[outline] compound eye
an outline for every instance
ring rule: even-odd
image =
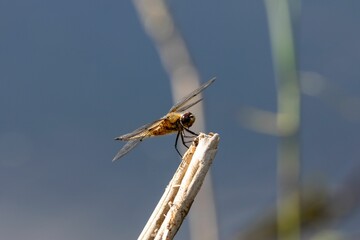
[[[183,125],[188,128],[192,126],[195,120],[195,116],[191,113],[190,112],[183,114],[181,117],[181,121],[182,125]]]

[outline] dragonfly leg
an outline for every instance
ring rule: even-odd
[[[200,135],[196,133],[187,128],[184,127],[184,130],[189,133],[195,136],[196,136]]]
[[[184,136],[184,131],[181,131],[181,139],[183,144],[186,148],[190,148],[185,144],[190,142],[185,141]]]
[[[187,140],[183,142],[187,144],[188,144],[193,142],[194,138],[194,136],[190,136],[186,135],[185,134],[183,131],[183,136],[184,140],[187,139]]]
[[[175,148],[177,152],[180,156],[181,158],[182,156],[179,150],[178,149],[177,145],[178,143],[179,136],[181,132],[179,131],[177,134],[175,144]]]
[[[194,138],[194,136],[189,136],[184,134],[184,138]]]

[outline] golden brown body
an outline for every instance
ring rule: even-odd
[[[193,124],[195,122],[195,118],[193,114],[189,112],[182,114],[181,113],[201,101],[203,99],[199,99],[191,103],[188,102],[215,81],[215,77],[192,92],[171,108],[168,114],[152,123],[143,126],[137,129],[130,133],[120,136],[114,139],[116,140],[129,141],[123,147],[116,155],[113,160],[114,161],[120,158],[126,154],[136,146],[140,142],[144,139],[149,137],[166,135],[173,133],[177,133],[177,135],[175,143],[175,147],[178,153],[181,155],[177,147],[177,142],[180,135],[183,145],[187,147],[186,143],[184,139],[185,135],[185,132],[189,133],[193,135],[198,135],[189,129]]]
[[[149,137],[166,135],[185,130],[183,129],[191,127],[195,120],[195,117],[190,113],[181,114],[176,112],[171,112],[162,118],[150,124],[146,127],[142,127],[140,132],[135,131],[132,133],[128,134],[118,137],[119,140],[128,141],[132,140],[148,138]],[[181,120],[183,116],[192,116],[190,121],[185,124],[181,124]]]
[[[177,131],[182,131],[183,128],[180,123],[181,114],[179,113],[174,113],[169,113],[164,117],[162,121],[158,122],[158,124],[155,124],[151,130],[148,131],[152,132],[150,134],[154,136],[166,135],[172,133],[179,132]]]

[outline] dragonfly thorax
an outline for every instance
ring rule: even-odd
[[[186,112],[188,113],[183,114],[180,119],[181,125],[187,128],[190,128],[193,124],[195,121],[195,116],[190,112]]]

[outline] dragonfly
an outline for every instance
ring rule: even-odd
[[[116,161],[125,155],[133,149],[141,142],[145,139],[150,137],[167,135],[170,134],[177,133],[175,144],[175,148],[179,155],[182,156],[178,148],[178,141],[180,137],[183,145],[188,148],[185,139],[193,136],[197,136],[199,135],[189,129],[195,121],[195,116],[191,112],[181,113],[192,107],[204,99],[201,98],[192,102],[191,100],[199,94],[214,82],[216,78],[212,78],[207,82],[202,85],[198,88],[183,98],[171,108],[167,114],[163,117],[148,124],[144,125],[130,133],[116,137],[115,140],[128,141],[120,150],[115,156],[112,161]],[[192,135],[192,136],[185,135],[186,132]]]

